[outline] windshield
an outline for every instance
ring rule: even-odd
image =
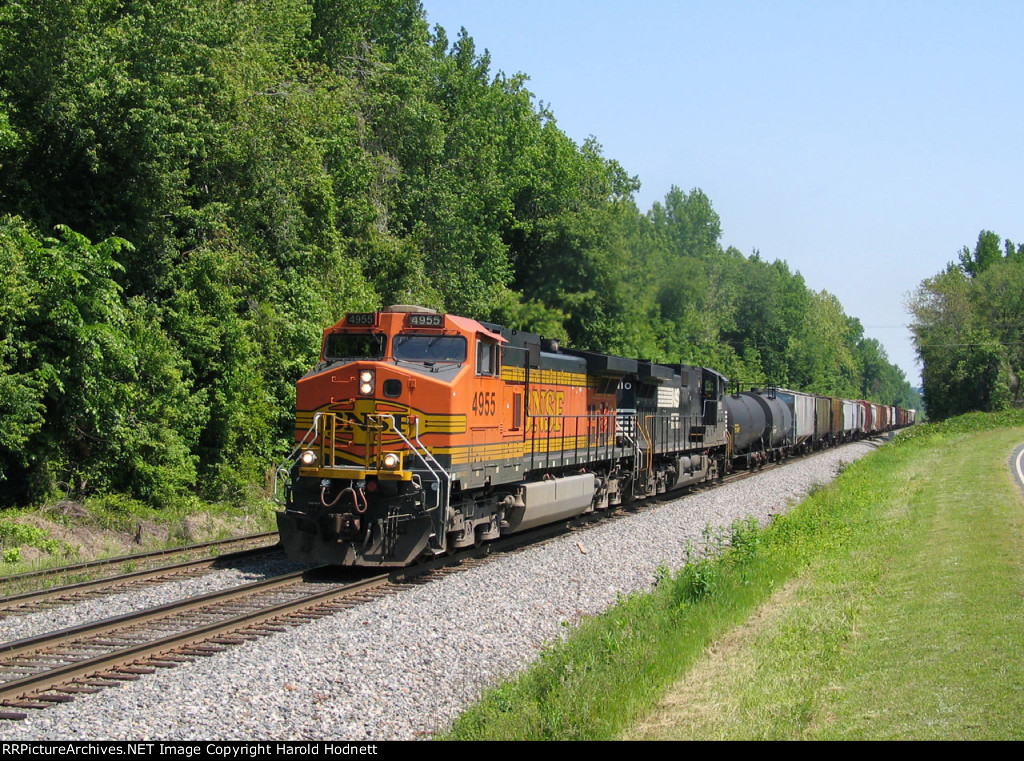
[[[453,362],[460,363],[466,361],[467,351],[467,343],[465,337],[459,336],[408,334],[399,334],[394,338],[393,349],[393,355],[396,360],[401,360],[421,362]]]
[[[324,352],[324,360],[329,361],[336,361],[342,359],[379,359],[385,356],[387,337],[385,333],[333,333],[327,336]]]

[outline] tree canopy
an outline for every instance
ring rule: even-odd
[[[995,233],[983,229],[973,250],[966,246],[960,251],[958,264],[950,263],[945,271],[925,280],[910,298],[908,306],[913,316],[912,330],[917,352],[923,364],[923,395],[929,416],[940,419],[970,411],[998,411],[1024,403],[1020,381],[1024,360],[1024,246],[1016,246],[1008,238],[1002,243]]]
[[[593,139],[577,145],[527,88],[527,76],[495,73],[468,33],[430,29],[416,0],[17,0],[0,8],[0,505],[43,499],[58,486],[79,494],[115,489],[154,503],[191,491],[212,499],[244,499],[288,446],[296,379],[316,360],[321,330],[345,312],[413,302],[564,339],[581,348],[715,367],[735,378],[905,404],[909,385],[829,293],[812,291],[786,264],[722,248],[721,223],[706,193],[675,187],[645,214],[634,203],[639,183]]]

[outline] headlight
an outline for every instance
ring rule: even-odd
[[[364,370],[359,373],[359,392],[363,395],[372,395],[374,388],[374,372],[371,370]]]
[[[401,460],[400,456],[395,453],[386,453],[382,459],[382,468],[388,470],[395,470],[400,466]]]
[[[317,460],[317,454],[312,450],[304,450],[300,455],[299,459],[301,464],[308,467],[314,465]]]

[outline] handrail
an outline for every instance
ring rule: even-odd
[[[434,507],[429,509],[437,511],[437,527],[436,534],[438,538],[437,549],[443,552],[446,548],[447,533],[444,529],[449,516],[452,477],[437,460],[419,438],[419,418],[415,417],[415,432],[413,436],[418,447],[413,444],[400,429],[396,423],[393,414],[382,414],[372,416],[381,420],[389,420],[392,429],[412,452],[417,456],[434,479],[438,483],[437,498]],[[445,489],[443,507],[441,491],[442,475]]]
[[[297,460],[297,456],[301,448],[308,444],[316,441],[317,426],[322,413],[314,413],[312,424],[303,437],[281,465],[275,470],[272,493],[274,502],[282,505],[286,503],[278,497],[278,481],[283,472],[286,481],[290,479],[290,475],[291,465]]]
[[[380,455],[383,448],[383,434],[394,431],[404,444],[419,460],[438,486],[434,505],[427,508],[428,512],[437,512],[436,550],[444,551],[446,544],[445,524],[450,506],[452,477],[437,460],[420,438],[420,418],[415,418],[414,444],[401,429],[392,414],[368,414],[364,422],[341,419],[348,428],[360,427],[367,435],[363,455],[363,464],[367,470],[371,469],[371,460]],[[291,469],[301,449],[314,444],[319,440],[319,457],[326,467],[333,467],[335,463],[335,444],[338,428],[338,414],[317,412],[309,429],[275,473],[274,478],[274,500],[279,504],[285,504],[278,496],[280,479],[290,480]]]
[[[647,444],[646,463],[645,470],[649,471],[653,468],[654,448],[653,440],[650,433],[648,427],[655,417],[654,415],[648,414],[643,419],[639,426],[642,435]]]

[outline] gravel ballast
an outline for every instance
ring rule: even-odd
[[[134,589],[112,592],[104,596],[90,597],[74,603],[36,611],[11,613],[0,619],[0,642],[6,642],[98,621],[195,597],[261,580],[274,575],[303,570],[301,566],[281,556],[266,560],[238,562],[240,567],[209,571],[198,576],[151,585],[137,585]]]
[[[565,625],[605,610],[623,594],[650,588],[658,566],[678,567],[685,562],[688,548],[700,542],[707,526],[722,527],[750,515],[762,522],[784,511],[812,487],[833,479],[841,466],[874,450],[873,444],[857,443],[789,463],[786,467],[708,491],[704,491],[513,554],[496,557],[486,563],[227,651],[42,711],[30,711],[27,721],[0,723],[3,739],[129,739],[196,740],[299,739],[398,740],[425,737],[445,727],[486,688],[530,664],[545,646],[565,633]],[[16,619],[5,622],[5,640],[20,637]]]

